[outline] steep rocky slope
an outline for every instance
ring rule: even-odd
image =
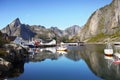
[[[16,19],[6,26],[6,27],[1,30],[3,32],[1,33],[6,33],[10,36],[20,36],[24,39],[27,40],[35,36],[35,33],[33,32],[32,31],[29,26],[30,25],[21,24],[20,20],[18,19],[20,18],[16,18]]]
[[[89,42],[93,41],[92,42],[96,41],[100,42],[102,39],[104,42],[107,37],[111,38],[113,41],[120,40],[120,39],[112,39],[114,38],[120,35],[119,31],[120,29],[120,7],[119,3],[120,5],[120,0],[113,0],[111,4],[105,6],[95,11],[90,17],[87,22],[81,30],[79,34],[78,33],[78,38],[79,36],[80,40],[85,41],[91,41]]]

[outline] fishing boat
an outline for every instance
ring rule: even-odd
[[[35,46],[33,42],[28,42],[30,43],[26,43],[26,47],[27,46],[30,48],[35,48]]]
[[[106,48],[104,50],[104,54],[108,56],[112,56],[113,54],[113,50],[112,46],[110,42],[109,41],[106,45]]]
[[[60,50],[56,51],[58,54],[67,54],[67,51],[61,51]]]
[[[67,51],[67,47],[63,42],[60,44],[61,45],[57,47],[56,51]]]
[[[59,47],[58,46],[57,51],[67,51],[67,47],[61,46],[63,47]]]
[[[117,48],[120,48],[120,42],[114,42],[114,46]]]
[[[112,63],[116,64],[120,64],[120,53],[115,53],[114,56],[114,62]]]
[[[120,42],[114,42],[114,45],[119,45],[120,47]]]

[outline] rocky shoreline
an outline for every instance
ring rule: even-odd
[[[28,53],[27,50],[18,45],[14,44],[6,44],[3,49],[7,50],[5,51],[7,52],[3,54],[5,55],[0,55],[0,79],[5,79],[6,77],[6,75],[10,75],[10,72],[14,73],[13,72],[13,70],[16,70],[14,69],[16,65],[17,66],[20,67],[17,65],[23,64],[25,61],[26,57],[28,57]]]

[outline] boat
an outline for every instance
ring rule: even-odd
[[[58,46],[56,50],[59,51],[67,51],[67,47],[63,46],[60,46],[59,48]]]
[[[113,56],[110,56],[104,55],[104,59],[109,60],[114,60]]]
[[[67,46],[64,46],[66,45],[62,42],[60,45],[60,46],[57,47],[56,51],[67,51]]]
[[[114,42],[114,46],[117,48],[120,48],[120,42]]]
[[[56,51],[58,54],[67,54],[67,51],[61,51],[60,50]]]
[[[120,59],[116,59],[112,62],[115,64],[120,64]]]
[[[112,56],[113,54],[113,50],[112,46],[110,42],[108,42],[105,49],[104,50],[104,54],[108,56]]]
[[[35,48],[35,45],[33,43],[29,43],[25,45],[28,46],[30,48]]]
[[[119,45],[120,47],[120,42],[114,42],[114,45]]]
[[[113,54],[113,49],[104,49],[104,53],[105,55],[112,56]]]
[[[114,62],[112,63],[116,64],[120,64],[120,53],[115,53],[114,56]]]

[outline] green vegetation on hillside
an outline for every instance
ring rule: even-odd
[[[112,33],[111,38],[113,38],[120,37],[120,32],[118,28],[118,32],[117,30],[113,35]]]
[[[107,37],[108,36],[103,33],[99,33],[101,34],[97,34],[96,36],[92,37],[87,41],[89,42],[98,42],[103,39]]]
[[[107,35],[103,33],[97,34],[96,36],[89,38],[87,42],[105,42],[105,39],[109,38],[108,37],[112,40],[110,41],[120,41],[120,37],[119,39],[120,35],[120,31],[116,31],[118,32],[113,33],[115,34]]]

